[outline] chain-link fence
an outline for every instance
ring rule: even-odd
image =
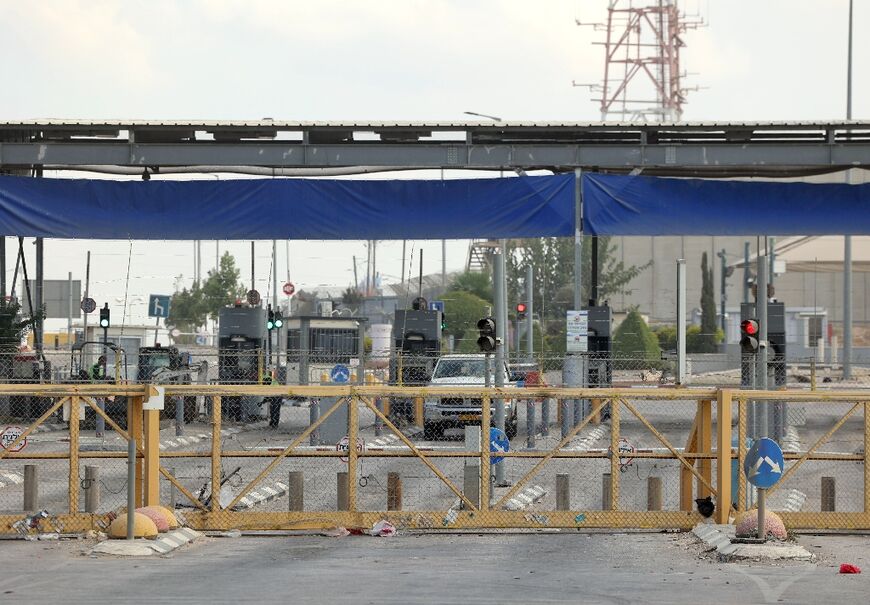
[[[782,480],[767,502],[794,527],[854,527],[867,525],[864,450],[868,437],[861,394],[817,391],[724,391],[716,389],[578,389],[528,384],[524,387],[346,385],[342,386],[168,385],[167,399],[190,398],[197,403],[197,417],[180,431],[171,421],[142,430],[156,412],[141,411],[145,387],[76,386],[19,387],[3,387],[9,398],[30,391],[49,399],[48,408],[36,421],[7,425],[0,457],[0,513],[8,531],[16,531],[33,512],[46,511],[40,530],[80,531],[99,527],[127,505],[126,424],[130,424],[139,452],[136,480],[137,502],[171,505],[192,525],[204,528],[368,527],[382,519],[406,528],[516,527],[688,527],[710,512],[720,518],[752,506],[752,494],[740,470],[757,423],[779,404],[787,404],[788,428],[782,442],[787,462]],[[225,413],[232,398],[253,398],[268,408],[276,401],[277,418],[234,420]],[[123,397],[134,403],[132,420],[117,424],[102,407],[110,397]],[[523,379],[535,382],[531,369]],[[723,412],[731,421],[719,422]]]

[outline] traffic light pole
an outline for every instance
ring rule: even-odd
[[[759,326],[759,345],[756,370],[757,376],[757,385],[760,390],[767,390],[768,384],[768,339],[767,298],[768,282],[767,271],[768,267],[766,255],[760,253],[761,249],[759,248],[757,267],[757,285],[756,310]],[[757,437],[768,437],[768,420],[767,405],[756,401],[756,406],[759,432]]]
[[[504,277],[505,273],[505,255],[502,251],[494,255],[494,270],[493,274],[494,288],[494,297],[496,332],[497,336],[495,350],[495,369],[494,374],[496,387],[505,387],[505,360],[504,337],[507,323],[505,287]],[[504,432],[505,428],[505,416],[504,399],[492,398],[495,408],[494,420],[497,428]],[[506,484],[505,479],[504,460],[494,465],[495,471],[495,484],[501,486]],[[481,427],[484,432],[483,438],[487,438],[488,427]]]

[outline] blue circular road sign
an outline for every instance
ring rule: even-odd
[[[350,378],[350,370],[346,365],[342,364],[336,364],[332,369],[330,373],[330,378],[332,382],[339,383],[347,383]]]
[[[744,471],[748,481],[758,488],[765,489],[769,488],[778,482],[784,471],[784,458],[781,448],[774,440],[767,438],[762,438],[755,441],[746,456],[744,463]]]
[[[493,453],[504,453],[510,451],[510,445],[509,440],[505,432],[495,427],[491,427],[490,432],[490,451]],[[504,457],[502,456],[491,457],[491,464],[496,464],[502,461]]]

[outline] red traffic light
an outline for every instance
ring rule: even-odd
[[[527,310],[527,305],[524,303],[519,303],[516,305],[516,309],[517,313],[525,313]]]
[[[758,334],[759,329],[757,321],[753,319],[749,319],[741,322],[741,330],[744,334],[752,336]]]

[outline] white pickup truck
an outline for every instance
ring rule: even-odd
[[[426,439],[441,439],[445,429],[463,427],[467,425],[479,425],[481,421],[482,397],[443,396],[427,398],[424,403],[424,433]],[[482,354],[453,354],[440,357],[434,369],[430,386],[443,387],[447,386],[484,387],[486,382],[485,377],[486,357]],[[509,439],[516,437],[518,425],[517,406],[515,398],[510,398],[503,401],[505,408],[505,431]],[[505,387],[516,387],[516,382],[509,382],[510,374],[505,365]],[[491,407],[491,422],[495,421],[495,401]],[[494,371],[491,367],[490,383],[495,384]]]

